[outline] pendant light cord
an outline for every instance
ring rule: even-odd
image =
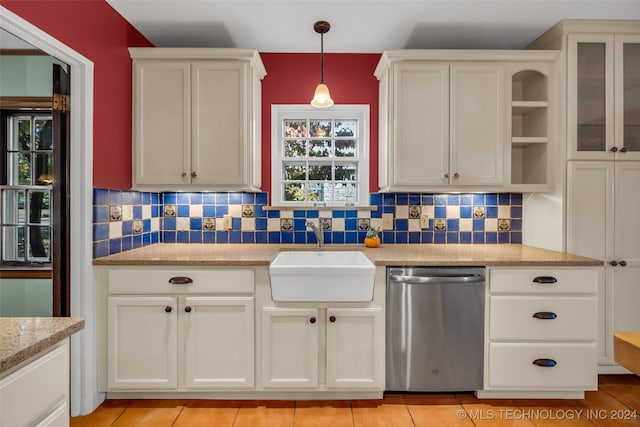
[[[323,45],[323,41],[324,33],[321,33],[321,83],[324,83],[324,60]]]

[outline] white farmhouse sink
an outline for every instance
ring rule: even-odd
[[[279,253],[269,266],[272,297],[273,301],[308,302],[358,302],[371,301],[373,297],[375,266],[363,253],[356,251],[285,251]]]

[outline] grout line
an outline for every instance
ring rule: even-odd
[[[117,421],[124,413],[129,407],[131,404],[132,400],[130,398],[128,401],[127,399],[127,404],[126,406],[111,423],[110,426],[113,426]],[[101,405],[105,403],[103,401],[103,403]],[[95,411],[94,412],[95,414]]]
[[[171,424],[171,426],[174,426],[176,422],[184,410],[185,408],[188,404],[190,400],[188,398],[182,406],[182,408],[175,418]]]

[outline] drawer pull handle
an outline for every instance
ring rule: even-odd
[[[170,284],[182,285],[183,284],[189,284],[193,283],[193,280],[189,277],[172,277],[169,281]]]
[[[533,279],[534,284],[535,283],[548,284],[553,284],[557,283],[557,279],[555,277],[551,276],[538,276]]]
[[[555,367],[557,363],[555,360],[546,358],[541,358],[533,361],[533,364],[538,366],[545,367]]]
[[[537,312],[533,314],[533,317],[539,319],[556,319],[557,317],[556,313],[552,312]]]

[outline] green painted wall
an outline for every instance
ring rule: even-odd
[[[9,55],[0,55],[0,96],[35,96],[39,97],[52,95],[52,65],[55,63],[62,65],[66,70],[66,64],[50,56],[43,55],[33,56]]]
[[[26,316],[49,317],[53,316],[52,309],[53,304],[52,289],[52,279],[10,279],[2,278],[0,281],[0,317],[22,317]]]

